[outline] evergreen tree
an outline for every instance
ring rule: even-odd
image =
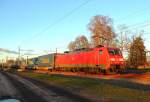
[[[133,42],[131,44],[129,54],[130,52],[129,56],[129,60],[130,64],[132,67],[136,67],[140,65],[144,65],[146,62],[146,54],[145,49],[144,42],[141,36],[136,37],[134,40],[133,38]]]

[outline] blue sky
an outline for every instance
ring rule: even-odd
[[[148,21],[150,22],[150,12],[149,14],[150,5],[149,7],[150,1],[148,0],[89,0],[89,2],[81,7],[61,21],[62,22],[57,22],[61,18],[73,9],[77,7],[84,2],[88,0],[0,0],[0,37],[1,39],[0,44],[0,48],[4,48],[17,51],[18,46],[21,46],[22,49],[30,49],[35,50],[36,53],[40,53],[45,50],[54,51],[58,47],[58,51],[62,51],[67,50],[67,46],[69,42],[75,39],[79,35],[83,34],[89,38],[90,37],[90,33],[87,28],[87,25],[92,17],[96,15],[104,15],[108,16],[112,18],[114,23],[114,28],[120,24],[132,25],[143,22]],[[148,45],[150,42],[149,38],[149,34],[147,34],[143,36],[144,38],[146,47],[150,50],[150,48]],[[56,22],[57,24],[43,32],[40,32],[47,27],[51,25]],[[141,28],[146,31],[144,32],[150,33],[149,26]],[[39,34],[39,37],[32,37],[37,34]],[[140,28],[136,30],[141,30]]]

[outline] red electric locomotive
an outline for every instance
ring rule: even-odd
[[[32,60],[34,66],[36,66],[36,69],[46,69],[66,71],[76,71],[93,72],[101,72],[105,73],[110,71],[113,72],[117,72],[124,69],[124,60],[120,50],[117,48],[112,48],[101,46],[98,47],[89,49],[81,49],[76,51],[72,51],[65,53],[56,53],[40,56],[36,58],[31,59],[31,62]],[[30,66],[30,64],[27,65]]]
[[[117,48],[112,48],[101,46],[99,47],[98,47],[90,49],[84,49],[76,51],[68,52],[69,53],[57,54],[55,56],[55,69],[59,70],[63,70],[80,71],[78,70],[82,71],[97,72],[101,72],[105,73],[110,71],[113,72],[117,72],[124,69],[124,60],[121,51]]]

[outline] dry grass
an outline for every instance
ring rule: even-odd
[[[73,92],[80,94],[80,95],[89,96],[92,98],[96,99],[94,100],[104,99],[112,100],[116,100],[115,102],[121,101],[122,102],[150,102],[150,90],[141,90],[129,88],[122,87],[105,83],[102,81],[101,83],[101,80],[94,80],[86,78],[72,77],[68,77],[60,75],[55,75],[41,74],[29,72],[19,72],[20,75],[25,76],[42,80],[45,82],[50,83],[52,83],[59,86],[63,88],[65,88]],[[121,82],[120,84],[122,84]]]

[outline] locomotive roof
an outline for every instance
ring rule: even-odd
[[[38,56],[39,57],[48,56],[50,56],[56,53],[52,53],[50,54],[49,54]]]
[[[77,49],[73,51],[66,51],[62,54],[70,53],[74,53],[81,52],[85,51],[83,52],[88,51],[90,51],[94,49],[92,48],[84,48],[80,49]]]
[[[100,46],[98,46],[94,48],[87,48],[77,49],[73,51],[66,51],[63,53],[58,53],[56,54],[61,55],[71,53],[76,53],[83,52],[90,51],[94,49],[102,48],[103,47],[111,49],[120,49],[118,48],[113,47],[109,47],[98,45]],[[55,54],[57,53],[50,53],[52,54],[43,55],[32,58],[29,59],[35,59],[36,58],[50,56]]]

